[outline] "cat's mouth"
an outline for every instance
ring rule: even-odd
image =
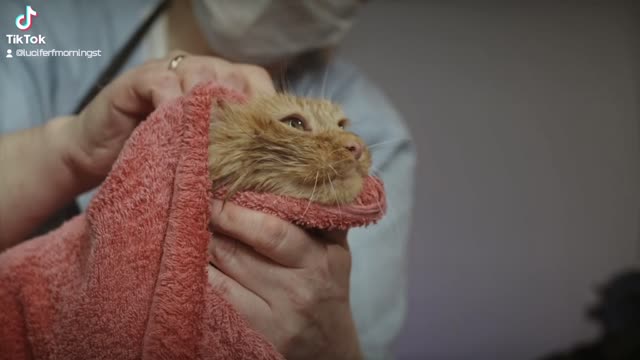
[[[366,177],[361,174],[359,170],[354,167],[348,173],[341,176],[331,176],[327,173],[317,172],[312,176],[308,176],[303,179],[288,177],[283,173],[279,174],[275,173],[259,181],[237,178],[233,176],[214,182],[214,190],[225,187],[228,196],[232,196],[235,192],[251,191],[303,199],[315,203],[333,206],[341,206],[350,204],[360,195]]]
[[[319,171],[310,179],[313,181],[307,181],[299,186],[305,189],[302,197],[309,199],[310,201],[327,205],[336,205],[338,206],[351,203],[358,197],[363,187],[364,180],[368,175],[368,167],[360,163],[356,163],[346,169],[340,169],[340,171]],[[336,170],[334,165],[330,170]]]
[[[369,174],[371,163],[371,155],[365,147],[364,151],[356,158],[347,152],[343,152],[341,156],[328,162],[317,165],[315,173],[311,173],[312,176],[306,175],[300,182],[299,187],[304,189],[303,197],[315,202],[327,205],[336,205],[338,206],[351,203],[357,198],[362,190],[364,181]]]

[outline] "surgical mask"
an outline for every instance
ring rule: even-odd
[[[307,51],[336,46],[351,27],[357,11],[363,0],[193,0],[193,8],[194,14],[210,46],[214,52],[232,61],[252,63],[262,65],[267,65],[290,58]]]

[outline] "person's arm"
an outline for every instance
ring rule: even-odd
[[[73,169],[72,160],[78,151],[71,129],[72,117],[59,117],[42,126],[10,134],[0,135],[0,251],[13,245],[31,234],[36,227],[62,206],[69,203],[76,195],[96,184]]]
[[[152,61],[131,70],[117,78],[100,92],[92,102],[77,116],[55,118],[40,127],[11,134],[0,135],[0,251],[18,243],[33,232],[39,224],[61,206],[65,205],[77,195],[101,182],[110,170],[125,142],[140,121],[163,102],[173,99],[187,92],[201,81],[215,81],[251,96],[260,93],[274,93],[272,82],[265,70],[254,66],[230,63],[219,58],[188,55],[177,68],[170,70],[167,65],[176,54],[172,54],[166,59]]]

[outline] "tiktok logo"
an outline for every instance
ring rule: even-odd
[[[16,17],[15,24],[17,28],[23,31],[26,31],[30,29],[32,25],[32,17],[37,17],[38,15],[37,13],[31,6],[27,5],[26,7],[25,14],[21,14]]]

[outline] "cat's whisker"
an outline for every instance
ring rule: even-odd
[[[331,170],[333,170],[336,176],[340,174],[338,172],[331,164],[327,164]]]
[[[344,162],[352,162],[355,160],[352,158],[343,158],[345,159],[336,160],[338,161],[334,161],[331,163],[335,165],[340,164]]]
[[[282,92],[286,93],[290,92],[289,91],[286,81],[286,74],[285,76],[286,69],[281,69],[280,72],[280,87]]]
[[[371,149],[378,146],[393,143],[399,143],[409,141],[405,138],[396,138],[398,139],[393,139],[380,142],[372,144],[373,145],[368,145],[368,148]]]
[[[382,177],[381,170],[380,170],[376,168],[372,165],[370,168],[370,174],[377,177],[381,181],[382,181]]]
[[[342,218],[342,213],[340,203],[338,199],[337,193],[330,178],[330,177],[327,176],[327,180],[328,179],[333,192],[339,212],[341,220]]]
[[[240,188],[248,173],[244,173],[239,176],[231,185],[227,187],[227,193],[226,191],[224,202],[228,201],[237,191],[242,190],[241,188]]]
[[[313,190],[308,202],[308,204],[305,210],[302,215],[302,218],[304,218],[307,212],[308,211],[313,200],[313,199],[317,185],[318,178],[319,174],[319,172],[316,172],[315,182]]]
[[[338,148],[336,149],[335,149],[329,152],[327,155],[330,156],[338,152],[345,151],[346,151],[346,149]]]
[[[289,64],[287,63],[286,63],[282,65],[276,70],[278,74],[278,80],[277,87],[278,87],[277,91],[281,93],[290,93],[291,86],[290,85],[287,77]]]
[[[325,99],[326,98],[325,93],[327,81],[329,70],[329,64],[326,64],[325,67],[325,71],[324,71],[322,83],[321,88],[321,95],[320,93],[321,98]]]
[[[257,135],[249,133],[246,129],[240,128],[238,128],[242,133],[246,135],[252,139],[255,139]],[[215,129],[212,130],[215,131]]]
[[[285,166],[294,166],[298,163],[300,162],[296,161],[288,161],[283,159],[277,158],[273,158],[275,159],[271,159],[271,160],[279,163]]]
[[[305,183],[306,184],[308,179],[313,176],[312,174],[308,174],[303,178],[302,183]]]

